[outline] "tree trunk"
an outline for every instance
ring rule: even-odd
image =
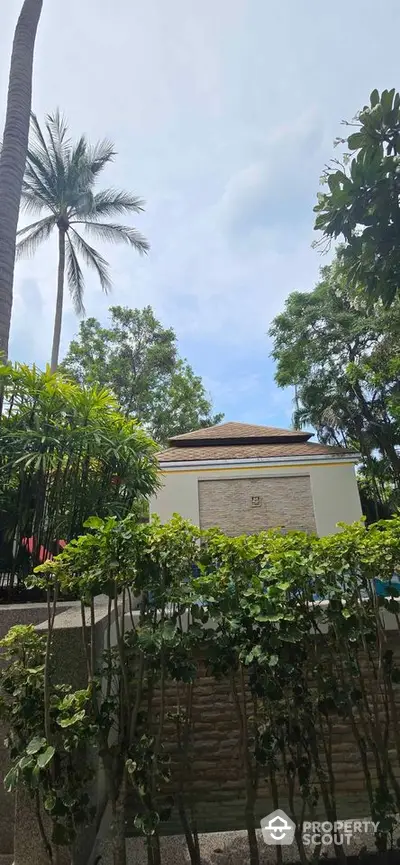
[[[65,231],[59,227],[59,251],[58,272],[57,295],[52,348],[51,361],[51,372],[55,372],[58,366],[62,321],[63,303],[64,285],[65,263]]]
[[[11,60],[6,117],[0,161],[0,352],[7,358],[13,294],[13,284],[17,228],[22,185],[28,145],[32,90],[32,75],[34,46],[43,0],[25,0],[16,27]]]
[[[125,827],[125,808],[126,790],[124,785],[117,800],[112,803],[112,845],[113,865],[126,865],[126,850]]]
[[[245,811],[245,823],[249,848],[250,858],[250,865],[259,865],[259,851],[256,833],[256,823],[254,813],[254,803],[248,799],[253,797],[248,796]]]

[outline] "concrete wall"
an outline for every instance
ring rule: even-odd
[[[6,732],[4,726],[0,723],[0,855],[13,852],[14,836],[15,801],[13,796],[5,792],[3,784],[4,778],[8,771],[9,765],[8,751],[3,744]],[[31,624],[36,625],[47,618],[47,606],[44,602],[37,604],[13,604],[0,606],[0,639],[2,639],[14,625],[26,625]],[[67,604],[60,604],[60,611],[65,607],[70,607],[72,603]]]
[[[362,512],[354,466],[350,464],[336,464],[331,467],[314,467],[310,473],[314,508],[316,518],[317,532],[320,536],[328,535],[337,531],[337,522],[351,523],[357,520],[362,516]]]
[[[302,476],[310,479],[316,528],[317,533],[322,536],[337,532],[337,522],[351,523],[360,518],[362,514],[354,467],[351,463],[329,463],[331,464],[292,465],[258,466],[253,468],[187,469],[169,469],[163,472],[162,478],[163,486],[150,501],[150,512],[158,514],[163,522],[167,521],[174,513],[178,513],[200,526],[199,481],[230,479],[272,479]]]
[[[31,800],[24,793],[19,791],[16,800],[4,791],[3,782],[4,776],[8,770],[8,753],[3,744],[4,730],[0,730],[0,854],[14,854],[14,865],[48,865],[48,860],[44,853]],[[65,602],[58,605],[58,613],[55,620],[53,641],[54,665],[58,682],[70,683],[76,689],[86,687],[87,681],[86,662],[82,636],[80,603]],[[12,625],[21,624],[33,624],[37,626],[38,631],[47,631],[47,604],[28,604],[0,607],[0,636],[4,636]],[[107,600],[98,599],[95,610],[96,628],[96,654],[99,658],[104,648],[107,613]],[[96,825],[86,829],[79,841],[79,854],[74,861],[79,865],[86,864],[96,836]],[[97,772],[97,757],[96,759],[96,775],[91,792],[100,819],[105,803],[105,791],[104,782],[101,772]],[[65,865],[62,860],[58,865]]]

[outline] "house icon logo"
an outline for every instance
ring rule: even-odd
[[[294,842],[295,824],[283,810],[278,809],[262,819],[260,823],[264,842],[269,845],[290,845]]]

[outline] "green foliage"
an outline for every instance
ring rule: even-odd
[[[43,698],[46,655],[46,638],[36,633],[34,626],[14,626],[0,643],[6,665],[0,676],[0,716],[8,728],[6,743],[10,751],[11,767],[4,780],[5,790],[12,792],[22,785],[36,802],[36,812],[44,838],[43,813],[47,812],[52,822],[52,834],[45,847],[49,850],[51,842],[57,845],[70,845],[74,840],[79,826],[88,822],[92,816],[87,788],[94,772],[85,755],[85,748],[93,746],[97,731],[93,718],[91,695],[88,689],[74,692],[66,685],[56,685],[51,688],[49,700],[50,730],[51,743],[45,735]]]
[[[111,321],[109,328],[102,327],[96,319],[91,318],[81,323],[78,338],[72,341],[61,368],[69,373],[79,382],[86,385],[96,383],[108,388],[113,392],[122,411],[128,417],[136,417],[143,423],[158,443],[165,444],[171,436],[218,423],[224,416],[211,414],[212,407],[200,378],[195,375],[188,363],[178,357],[175,332],[170,328],[165,329],[155,317],[150,306],[142,310],[117,307],[110,307]]]
[[[84,605],[92,606],[95,595],[106,594],[110,598],[109,635],[112,621],[116,624],[116,645],[106,648],[99,668],[94,670],[89,657],[90,681],[106,681],[105,691],[96,690],[96,716],[99,730],[100,752],[106,773],[114,827],[119,825],[119,833],[114,831],[114,842],[124,837],[125,825],[124,810],[128,786],[132,788],[137,810],[135,825],[145,836],[153,857],[157,861],[159,821],[167,819],[171,805],[163,789],[169,778],[169,759],[163,748],[163,735],[165,716],[165,685],[168,678],[184,685],[193,683],[197,672],[196,651],[205,639],[203,629],[199,627],[191,576],[192,565],[198,554],[199,530],[176,515],[165,527],[156,519],[149,525],[139,524],[134,515],[129,515],[122,521],[92,517],[86,521],[87,534],[71,542],[57,558],[38,567],[33,582],[41,587],[57,586],[60,591],[73,591]],[[161,709],[152,709],[156,689],[160,691]],[[147,713],[140,711],[143,700],[147,702]]]
[[[73,749],[95,728],[99,755],[104,766],[113,818],[114,862],[122,861],[128,790],[135,805],[135,827],[145,836],[150,862],[160,864],[159,828],[175,805],[178,809],[193,865],[200,863],[194,804],[192,765],[196,747],[196,727],[193,723],[193,691],[197,685],[200,667],[204,660],[209,674],[226,680],[236,712],[246,820],[252,865],[258,864],[254,813],[261,779],[267,779],[275,807],[288,807],[295,824],[300,861],[305,865],[308,856],[301,837],[301,824],[306,814],[315,820],[322,809],[330,823],[337,820],[334,728],[344,721],[351,730],[364,776],[372,819],[381,821],[376,840],[379,850],[390,842],[400,804],[400,741],[395,693],[400,673],[381,618],[389,612],[400,634],[399,591],[391,578],[400,571],[400,517],[365,527],[364,522],[342,527],[336,535],[320,538],[300,532],[262,532],[257,535],[231,538],[214,529],[205,533],[177,516],[163,526],[157,519],[143,526],[130,514],[123,520],[92,517],[86,523],[87,534],[71,542],[55,560],[39,566],[34,580],[51,594],[71,589],[81,598],[88,671],[88,689],[73,695],[67,689],[51,700],[51,736],[44,736],[41,697],[33,701],[28,730],[22,723],[18,756],[8,786],[20,783],[26,767],[47,779],[59,752],[76,730]],[[3,645],[25,647],[33,657],[18,668],[22,684],[41,682],[43,643],[32,629],[17,629],[6,638]],[[109,612],[105,651],[97,665],[89,647],[94,643],[94,598],[101,593],[109,596]],[[175,797],[168,796],[171,745],[175,745],[174,772],[178,764],[178,782]],[[385,593],[378,597],[373,584],[376,576],[386,583]],[[173,682],[177,693],[175,706],[168,701]],[[15,711],[18,720],[24,709],[23,698]],[[171,722],[176,738],[171,742]],[[13,673],[13,689],[19,681]]]
[[[43,373],[22,365],[0,368],[0,373],[4,397],[3,413],[0,422],[0,531],[4,569],[29,572],[31,560],[34,565],[43,558],[43,548],[51,553],[58,552],[58,540],[68,541],[82,531],[85,520],[93,513],[102,517],[111,513],[122,516],[141,503],[157,486],[157,466],[154,454],[156,446],[136,422],[122,417],[110,392],[98,386],[82,387],[48,371]],[[31,537],[35,539],[31,558],[24,550],[22,539]]]
[[[348,266],[340,258],[321,270],[321,279],[312,293],[292,293],[286,302],[285,311],[275,318],[270,333],[274,341],[273,356],[277,362],[276,380],[281,387],[296,386],[297,408],[295,414],[295,424],[300,426],[308,424],[316,429],[320,442],[356,448],[362,455],[364,476],[368,479],[370,492],[380,507],[388,500],[396,501],[394,493],[399,484],[400,462],[397,450],[400,440],[399,409],[400,306],[398,300],[394,301],[389,312],[378,300],[372,307],[365,296],[349,287]]]
[[[325,239],[344,238],[345,244],[342,254],[347,264],[349,277],[354,285],[366,291],[369,300],[382,299],[385,304],[390,305],[396,297],[400,280],[400,256],[398,240],[398,232],[400,215],[399,204],[400,106],[400,95],[394,89],[380,93],[376,89],[371,93],[370,104],[363,107],[350,126],[357,128],[339,142],[348,148],[342,163],[337,160],[326,170],[323,179],[329,190],[318,195],[318,202],[314,209],[317,214],[315,228],[322,231]]]

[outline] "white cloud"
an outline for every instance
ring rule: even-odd
[[[290,290],[310,290],[317,277],[320,259],[311,249],[313,208],[320,172],[332,153],[332,143],[343,117],[350,118],[374,87],[392,86],[397,80],[397,36],[400,18],[398,0],[383,0],[377,16],[375,0],[338,0],[334,10],[318,0],[303,3],[256,0],[207,0],[198,3],[176,0],[132,4],[129,0],[68,0],[51,0],[43,5],[35,62],[34,106],[39,116],[59,105],[69,119],[74,136],[84,131],[92,141],[109,134],[116,143],[118,156],[103,182],[131,189],[147,198],[147,212],[135,221],[152,243],[151,255],[143,261],[124,247],[102,249],[112,268],[115,289],[110,301],[102,296],[93,275],[87,275],[87,313],[105,319],[109,302],[133,305],[152,304],[164,323],[174,325],[190,359],[195,345],[196,369],[216,382],[216,390],[234,415],[290,412],[290,394],[275,396],[266,330]],[[50,353],[56,272],[56,246],[50,243],[31,261],[17,264],[12,341],[15,353],[43,361]],[[20,2],[0,4],[0,125],[5,104],[8,66],[13,29]],[[64,350],[78,325],[67,297],[63,336]],[[243,358],[243,377],[238,379],[236,357]],[[211,355],[215,369],[210,371],[207,360]],[[350,65],[358,74],[349,76]]]

